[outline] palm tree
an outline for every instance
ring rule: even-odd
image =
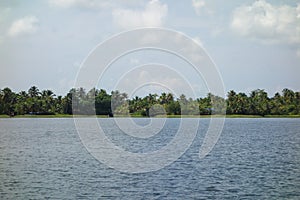
[[[43,90],[41,94],[42,112],[49,113],[53,113],[55,109],[54,100],[54,98],[55,94],[50,90]]]
[[[167,100],[167,96],[165,92],[163,92],[159,98],[160,102],[160,104],[166,104]]]
[[[39,90],[36,86],[32,86],[28,91],[29,96],[32,97],[36,97],[40,94]]]
[[[8,115],[14,115],[14,106],[16,105],[14,105],[16,101],[16,97],[15,93],[11,91],[12,90],[6,87],[2,91],[2,96],[1,94],[2,98],[3,106],[2,110],[3,108],[3,113],[7,114]]]
[[[281,114],[285,114],[284,111],[284,105],[283,98],[278,92],[276,93],[275,94],[273,98],[271,98],[270,103],[270,111],[271,113],[269,114],[275,114],[279,115]]]
[[[230,114],[236,114],[236,92],[232,90],[228,92],[227,97],[227,113]]]
[[[236,114],[248,114],[248,110],[249,106],[248,99],[247,95],[244,93],[240,93],[236,95]]]
[[[21,91],[21,93],[20,91],[18,95],[17,93],[17,102],[15,108],[16,114],[21,115],[26,114],[28,111],[28,102],[27,104],[28,95],[25,91]]]
[[[167,104],[168,104],[174,101],[174,98],[172,93],[168,93],[166,98]]]
[[[258,89],[253,91],[252,91],[250,95],[250,110],[251,114],[254,114],[263,116],[269,113],[269,99],[267,94],[264,90]]]

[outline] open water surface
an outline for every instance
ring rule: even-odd
[[[133,174],[121,172],[108,167],[95,159],[83,146],[76,131],[73,119],[0,119],[0,199],[157,199],[300,199],[300,119],[267,119],[227,119],[221,136],[217,144],[207,157],[199,160],[198,153],[209,123],[209,119],[200,119],[200,125],[196,138],[185,154],[172,164],[160,170],[154,172]],[[154,151],[166,145],[174,136],[179,125],[181,119],[167,119],[164,127],[160,133],[148,139],[137,139],[122,133],[112,119],[100,119],[98,120],[112,142],[128,151],[137,152],[143,152]],[[147,124],[149,119],[135,119],[138,124]]]

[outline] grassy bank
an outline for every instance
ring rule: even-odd
[[[218,118],[222,117],[231,118],[300,118],[300,115],[268,115],[264,116],[254,115],[209,115],[182,115],[169,115],[165,116],[163,115],[161,116],[156,116],[158,119],[159,117],[164,118],[164,117],[171,118],[212,118],[210,117]],[[17,115],[13,117],[9,117],[8,115],[0,115],[0,118],[64,118],[83,117],[94,117],[94,115],[75,115],[75,116],[67,114],[58,114],[54,115]],[[144,116],[138,115],[132,115],[129,117],[140,118],[144,118]],[[97,115],[97,118],[108,118],[108,116],[106,115]],[[118,117],[128,117],[126,116],[115,116]]]
[[[217,118],[225,117],[228,118],[300,118],[300,115],[267,115],[263,116],[257,115],[199,115],[182,115],[184,116],[176,115],[169,115],[166,117],[171,118],[200,118],[212,118],[210,117]]]

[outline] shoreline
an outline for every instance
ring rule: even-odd
[[[163,115],[161,116],[157,116],[154,118],[300,118],[300,115],[267,115],[263,116],[257,115],[165,115],[167,116]],[[0,118],[84,118],[95,117],[95,115],[76,115],[62,114],[58,114],[56,115],[18,115],[11,117],[7,115],[0,115]],[[106,115],[96,115],[97,118],[116,118],[129,117],[127,116],[121,116],[109,117]],[[149,118],[149,117],[137,115],[130,115],[131,118]]]

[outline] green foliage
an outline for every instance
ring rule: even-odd
[[[144,97],[136,97],[129,99],[127,94],[116,91],[112,91],[110,95],[103,89],[98,90],[94,88],[86,92],[85,88],[73,88],[64,96],[57,96],[50,90],[44,90],[40,91],[36,86],[32,86],[28,91],[22,91],[18,93],[13,92],[10,88],[5,88],[0,91],[0,114],[5,114],[10,116],[17,115],[32,114],[36,115],[53,114],[79,114],[90,115],[94,114],[111,116],[116,115],[150,116],[171,115],[200,115],[222,114],[226,113],[232,115],[258,115],[262,116],[271,115],[300,115],[300,92],[295,92],[289,89],[283,89],[282,94],[276,93],[273,97],[269,98],[267,93],[263,90],[259,89],[252,91],[248,96],[244,93],[237,93],[232,90],[228,92],[227,99],[209,93],[206,97],[196,99],[188,98],[182,94],[179,98],[175,98],[172,93],[163,93],[160,95],[154,94],[150,94]]]

